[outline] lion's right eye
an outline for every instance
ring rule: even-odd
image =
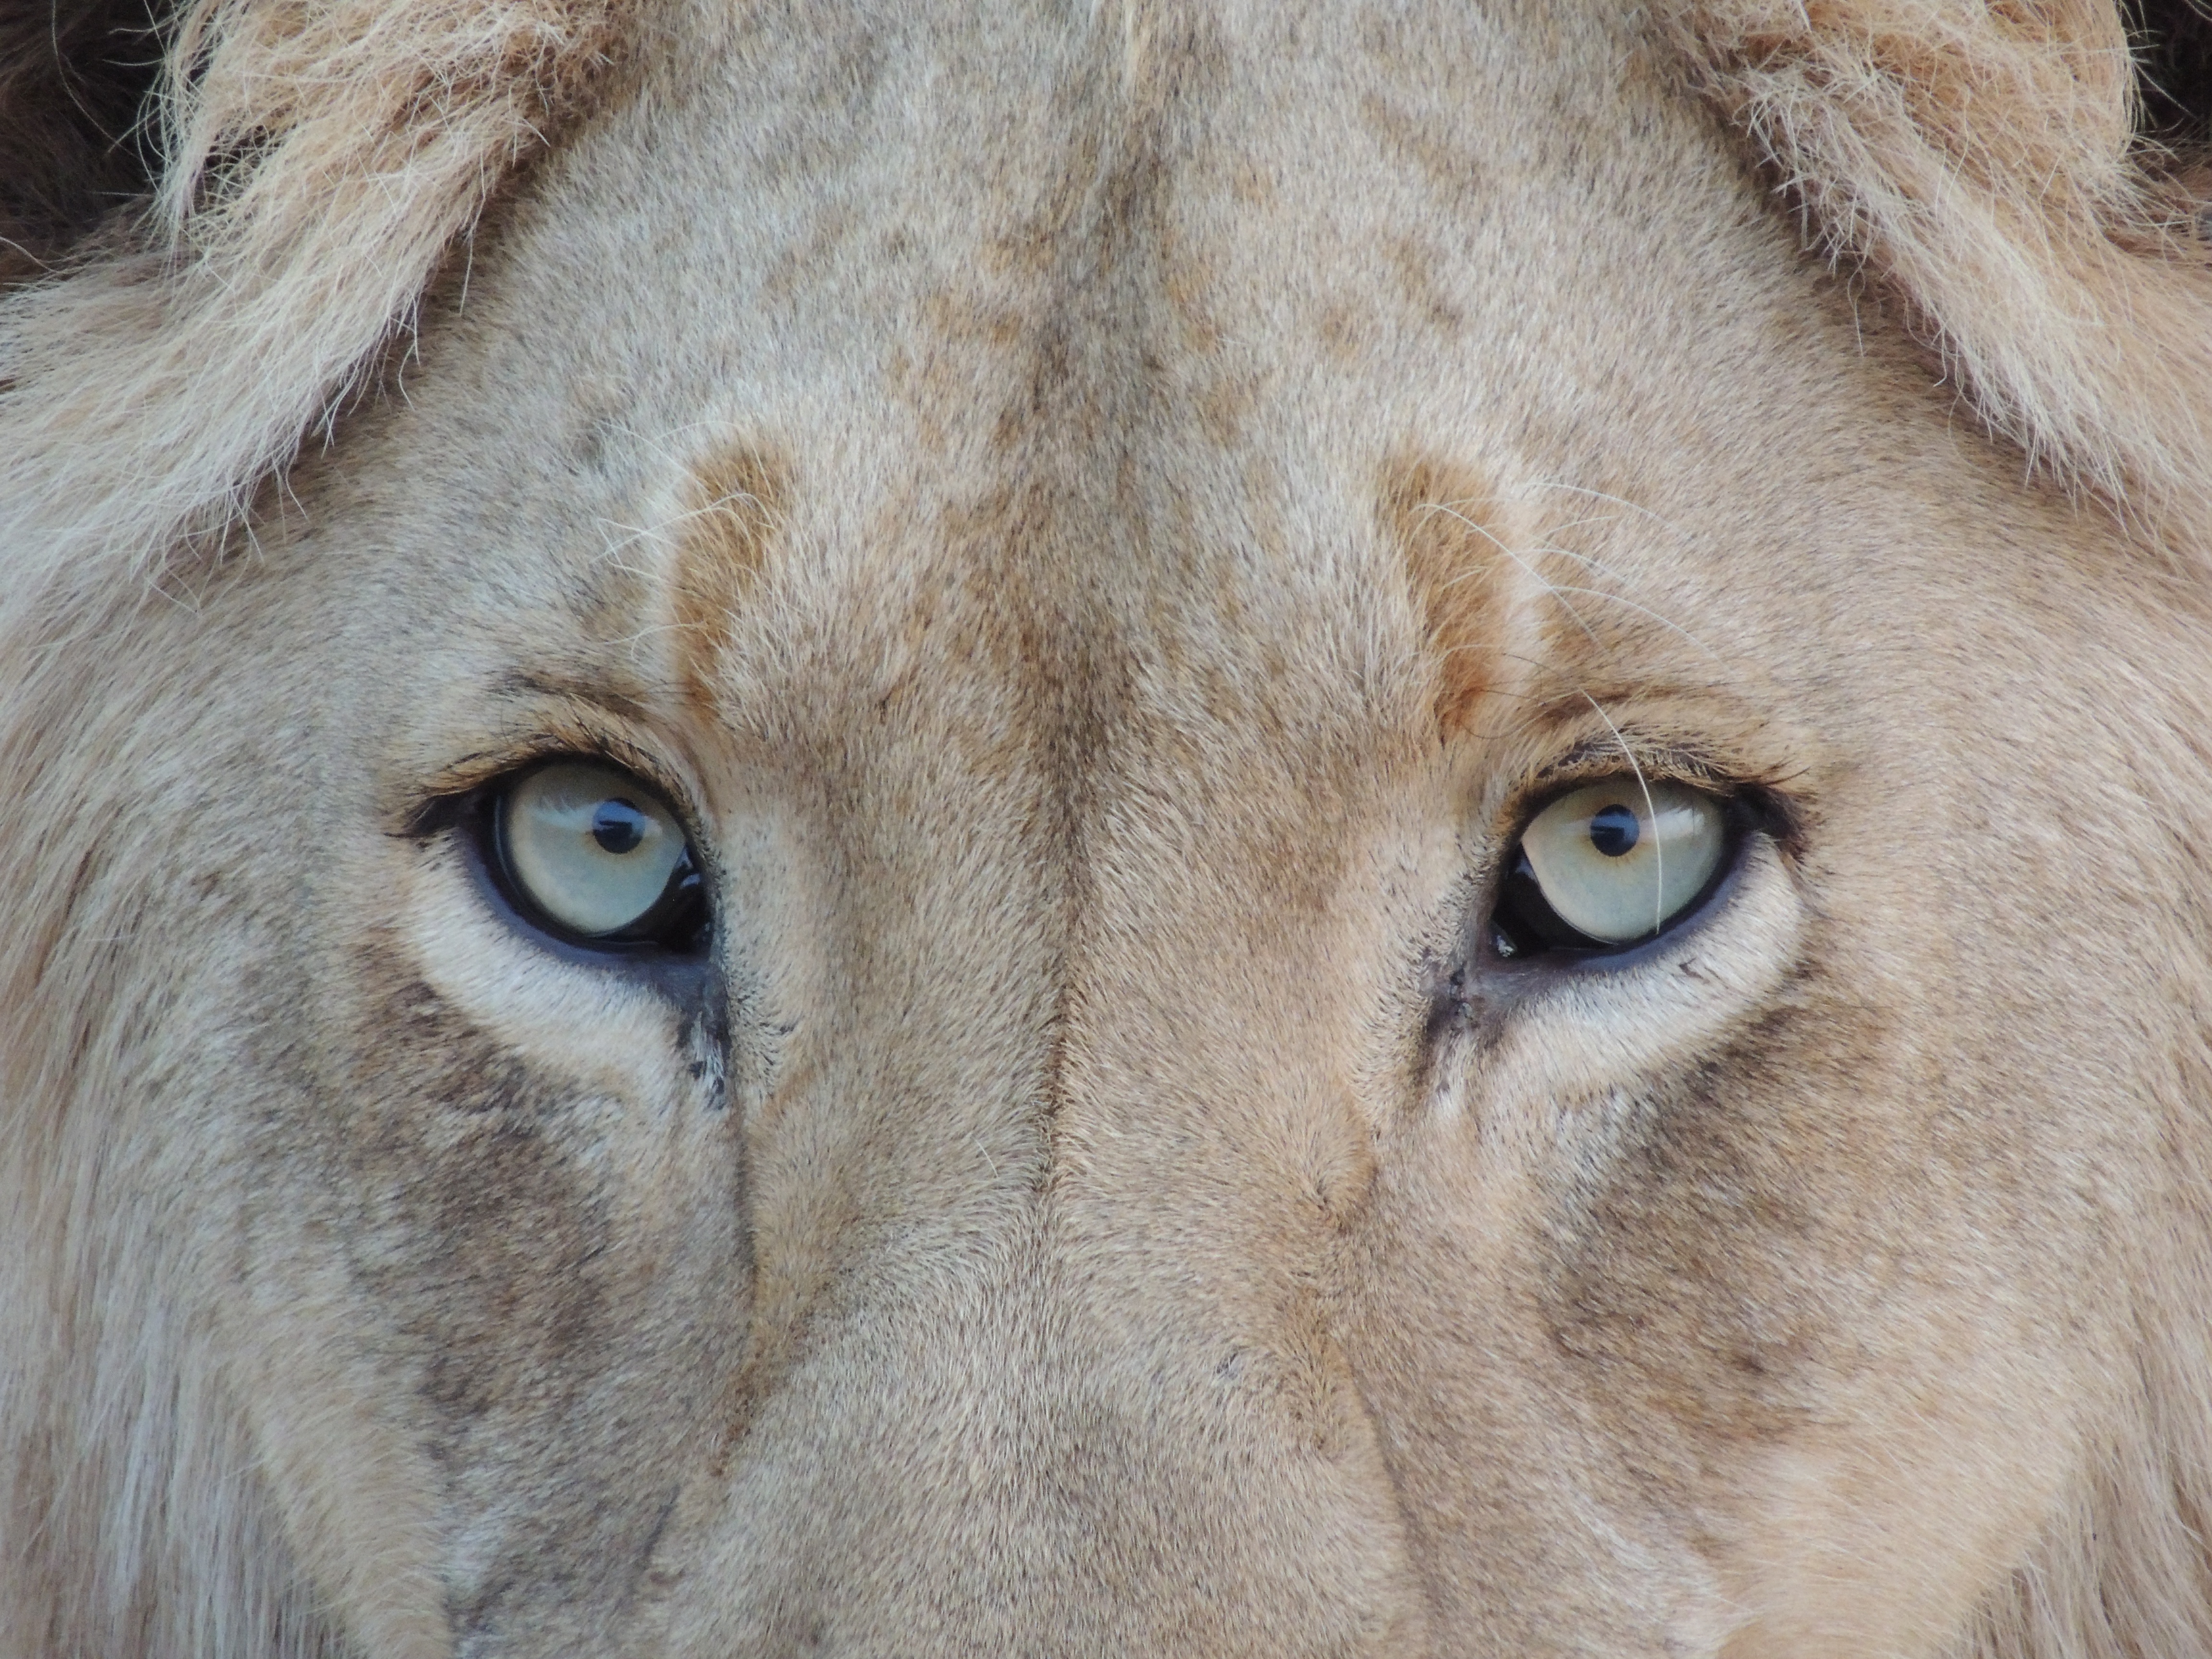
[[[1494,920],[1500,953],[1511,956],[1553,947],[1599,954],[1657,936],[1688,914],[1720,874],[1731,840],[1729,802],[1680,784],[1628,775],[1578,788],[1553,801],[1528,823],[1510,866]]]
[[[686,952],[698,949],[706,931],[703,880],[680,821],[660,797],[629,774],[601,762],[560,761],[522,773],[495,788],[490,818],[493,859],[512,897],[537,922],[580,944],[605,947],[653,945]]]

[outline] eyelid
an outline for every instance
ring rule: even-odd
[[[1580,787],[1619,777],[1640,778],[1648,785],[1673,782],[1727,802],[1746,793],[1765,794],[1765,786],[1720,768],[1711,756],[1677,746],[1640,743],[1631,734],[1626,747],[1613,740],[1581,745],[1534,772],[1504,798],[1492,828],[1500,844],[1516,842],[1530,821],[1557,799]]]
[[[588,711],[568,710],[579,718],[543,720],[526,735],[462,757],[434,773],[415,788],[397,832],[410,839],[424,839],[447,829],[455,814],[482,790],[541,765],[567,759],[593,761],[631,774],[666,803],[697,852],[702,852],[698,814],[692,806],[697,796],[688,780],[612,721],[596,718]]]

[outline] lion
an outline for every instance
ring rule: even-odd
[[[2204,210],[2212,30],[2180,0],[1407,0],[911,6],[602,0],[42,0],[0,15],[0,1656],[1711,1656],[1714,1659],[2185,1659],[2212,1632],[2212,239]]]

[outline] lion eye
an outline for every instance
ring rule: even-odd
[[[1727,803],[1681,784],[1660,780],[1647,786],[1632,775],[1577,789],[1547,805],[1525,828],[1500,898],[1496,919],[1500,950],[1508,956],[1550,946],[1590,950],[1618,947],[1656,935],[1688,910],[1710,886],[1721,867],[1729,839]]]
[[[496,790],[491,822],[496,861],[515,899],[552,929],[592,945],[659,944],[678,949],[694,949],[703,920],[702,881],[681,823],[663,799],[627,773],[601,763],[557,762],[525,772]]]

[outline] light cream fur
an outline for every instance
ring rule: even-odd
[[[227,528],[244,514],[261,481],[295,455],[304,434],[329,422],[502,178],[540,143],[553,112],[576,105],[612,41],[607,7],[597,0],[392,5],[372,0],[275,6],[248,0],[194,0],[173,23],[155,134],[163,161],[157,189],[129,229],[128,249],[0,299],[0,451],[10,458],[0,532],[15,586],[87,563],[104,582],[117,561],[143,573],[181,538]]]
[[[1669,9],[1700,81],[1751,137],[1838,258],[1867,262],[1900,289],[1986,417],[2036,460],[2137,515],[2180,556],[2202,560],[2212,509],[2212,433],[2206,429],[2202,388],[2212,373],[2212,281],[2197,201],[2160,184],[2132,129],[2138,101],[2133,60],[2119,11],[2102,0],[2040,0],[1996,7],[1974,0],[1753,0],[1753,3],[1683,4]]]
[[[2109,14],[1942,6],[1643,13],[1581,0],[1391,7],[273,6],[239,0],[176,25],[160,189],[0,313],[0,1659],[969,1654],[2107,1659],[2212,1651],[2212,600],[2196,559],[2198,269],[2157,229]],[[1525,974],[1487,952],[1500,867],[1531,809],[1568,781],[1636,770],[1766,802],[1730,884],[1690,928],[1601,971]],[[458,802],[544,752],[610,757],[678,805],[709,867],[716,940],[696,975],[593,962],[507,911]],[[1930,322],[1995,423],[1978,428],[1922,349]]]

